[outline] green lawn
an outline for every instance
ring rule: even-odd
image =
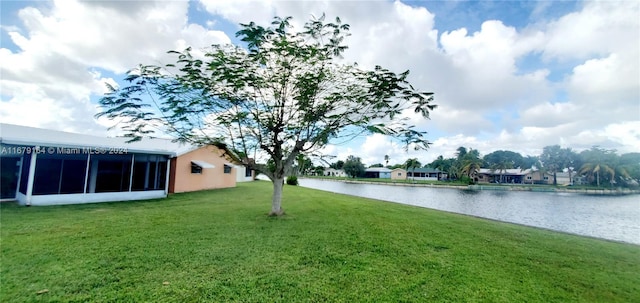
[[[21,207],[11,204],[1,204],[1,282],[0,302],[74,301],[79,302],[321,302],[640,302],[640,247],[569,235],[425,209],[286,186],[283,205],[288,214],[281,218],[266,217],[270,207],[271,184],[267,182],[240,183],[237,188],[175,195],[163,200],[46,207]]]

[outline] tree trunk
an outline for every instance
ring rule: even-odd
[[[268,216],[279,216],[284,214],[284,210],[281,208],[282,196],[284,181],[284,177],[279,177],[281,178],[274,178],[273,181],[273,187],[272,206],[271,211]]]
[[[569,177],[569,184],[571,185],[575,185],[573,184],[572,175],[572,169],[570,168],[568,169]]]

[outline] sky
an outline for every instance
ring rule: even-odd
[[[596,145],[623,153],[640,152],[640,1],[293,1],[268,0],[260,1],[216,0],[186,1],[0,1],[0,122],[103,136],[117,135],[107,129],[113,122],[93,117],[101,110],[96,101],[106,92],[105,83],[121,83],[126,71],[140,64],[168,63],[166,51],[183,49],[189,46],[198,49],[214,44],[239,42],[235,36],[239,23],[255,22],[267,26],[274,16],[293,16],[295,25],[324,14],[331,20],[337,16],[352,26],[344,59],[367,69],[379,64],[396,72],[412,71],[408,79],[418,90],[434,92],[438,108],[431,113],[431,119],[412,119],[418,130],[426,131],[432,147],[426,151],[405,151],[402,145],[380,134],[362,136],[348,142],[332,142],[322,152],[343,160],[349,155],[358,156],[368,165],[384,162],[384,155],[390,155],[389,164],[401,163],[410,158],[418,158],[424,165],[439,156],[452,157],[459,146],[478,149],[482,156],[497,150],[511,150],[525,155],[539,155],[545,146],[557,144],[579,152]]]

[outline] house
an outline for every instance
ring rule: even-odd
[[[235,165],[236,171],[236,182],[247,182],[252,181],[255,179],[256,173],[255,171],[243,165],[237,164]]]
[[[524,181],[521,183],[528,184],[550,184],[549,181],[549,175],[539,170],[532,170],[524,176]],[[552,180],[551,178],[551,182],[553,182]]]
[[[196,147],[186,146],[163,139],[147,139],[127,144],[127,138],[107,138],[7,124],[0,124],[0,153],[2,182],[1,195],[2,200],[15,200],[24,205],[53,205],[164,198],[170,192],[180,192],[194,190],[235,186],[234,165],[225,158],[220,158],[220,152],[210,147]],[[202,170],[200,174],[192,173],[198,169]],[[189,179],[189,184],[184,184],[183,179]],[[201,181],[213,177],[214,181]]]
[[[373,167],[365,169],[365,173],[364,177],[367,178],[371,178],[390,179],[391,177],[391,170],[387,168],[383,167]]]
[[[416,180],[427,180],[432,181],[446,179],[448,174],[437,169],[426,167],[422,167],[424,168],[419,168],[411,169],[407,171],[407,179]]]
[[[236,187],[238,167],[227,157],[225,157],[225,151],[215,146],[203,146],[201,147],[188,147],[177,151],[175,157],[170,158],[170,164],[169,193],[177,193],[211,189]],[[241,174],[245,174],[244,168]]]
[[[394,180],[406,180],[407,176],[407,171],[401,168],[396,168],[391,171],[391,179]]]
[[[235,165],[236,171],[236,182],[245,182],[254,181],[257,175],[257,172],[241,164],[237,164]],[[252,164],[255,164],[255,160],[252,158],[248,158],[244,160],[248,160],[247,161]],[[236,157],[237,159],[237,154]]]
[[[330,168],[325,168],[324,172],[324,176],[341,177],[347,177],[347,175],[345,171],[341,169],[336,169],[332,168],[328,167]]]
[[[543,184],[552,185],[554,181],[554,176],[552,172],[546,172],[538,170],[537,171],[533,171],[525,177],[525,184]],[[556,172],[556,179],[557,185],[582,184],[582,179],[576,172],[572,172],[571,175],[567,172]]]
[[[504,183],[517,184],[528,183],[533,178],[537,178],[530,169],[523,170],[518,168],[516,169],[509,169],[497,170],[485,168],[481,168],[480,170],[475,173],[474,180],[479,183]]]

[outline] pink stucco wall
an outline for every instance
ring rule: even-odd
[[[172,175],[170,179],[170,192],[177,193],[209,189],[235,187],[236,185],[236,169],[232,164],[230,173],[224,173],[224,165],[232,163],[230,161],[221,156],[222,151],[213,146],[206,146],[179,156],[171,160],[171,166]],[[203,161],[216,166],[213,168],[203,168],[201,174],[191,173],[191,160]]]

